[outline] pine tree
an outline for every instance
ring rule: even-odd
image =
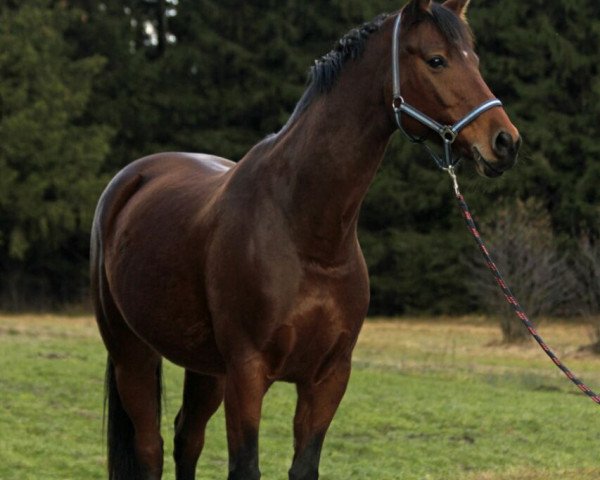
[[[0,157],[0,289],[4,298],[16,303],[31,295],[66,298],[78,293],[71,290],[83,284],[82,263],[94,204],[103,182],[96,176],[108,151],[109,127],[82,124],[79,119],[88,102],[92,80],[104,63],[101,57],[93,56],[73,62],[69,57],[71,49],[64,37],[68,24],[78,19],[59,5],[52,7],[53,2],[41,0],[28,0],[15,7],[4,6],[1,13],[0,48],[0,96],[1,100]]]
[[[600,4],[592,0],[576,0],[568,3],[561,0],[521,2],[497,2],[486,0],[473,9],[473,25],[478,34],[478,43],[482,56],[485,73],[506,105],[524,137],[525,147],[521,162],[510,175],[512,186],[505,184],[507,193],[525,198],[533,196],[544,200],[552,215],[556,231],[577,237],[581,231],[593,231],[595,236],[600,235],[600,214],[597,197],[590,193],[588,185],[596,178],[600,162],[600,144],[596,141],[600,134],[600,49]]]
[[[29,289],[45,290],[50,297],[84,282],[87,226],[101,185],[122,166],[146,154],[168,150],[206,152],[238,159],[263,136],[281,129],[305,88],[308,68],[348,30],[382,12],[398,11],[402,2],[387,0],[255,1],[217,0],[5,0],[2,4],[0,39],[0,269],[0,290],[6,298],[10,284],[18,291],[17,276],[34,280]],[[531,2],[480,0],[468,11],[484,76],[525,138],[520,163],[497,181],[478,178],[467,161],[460,169],[461,184],[477,217],[486,222],[516,199],[538,198],[550,214],[556,240],[577,247],[576,237],[600,238],[600,198],[597,186],[600,179],[600,74],[600,3],[590,0],[535,0]],[[428,311],[466,312],[478,305],[465,301],[467,271],[460,259],[473,247],[458,216],[447,177],[439,172],[427,156],[396,134],[364,205],[359,229],[372,277],[372,314]]]

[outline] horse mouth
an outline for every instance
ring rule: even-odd
[[[491,165],[483,156],[476,147],[472,148],[473,157],[476,163],[476,169],[479,174],[485,177],[490,178],[495,178],[500,177],[503,173],[503,171],[499,170]]]

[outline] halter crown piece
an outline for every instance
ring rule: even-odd
[[[417,109],[406,103],[401,94],[400,69],[400,63],[399,58],[402,11],[398,14],[395,24],[393,37],[392,54],[393,89],[393,109],[398,127],[407,137],[411,142],[421,144],[426,148],[438,167],[452,174],[455,166],[459,163],[460,158],[454,158],[452,152],[452,146],[461,130],[485,112],[496,107],[502,107],[502,102],[496,98],[488,100],[477,107],[453,125],[442,125]],[[407,132],[402,125],[402,114],[406,114],[437,133],[442,138],[444,149],[444,156],[440,158],[425,142],[425,137],[416,137]]]

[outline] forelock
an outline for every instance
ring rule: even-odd
[[[405,24],[406,29],[411,29],[424,22],[431,22],[449,43],[457,48],[472,47],[474,42],[472,31],[466,22],[460,18],[452,11],[440,4],[432,3],[430,12],[410,12]]]

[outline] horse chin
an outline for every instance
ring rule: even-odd
[[[475,161],[475,167],[478,174],[484,177],[489,178],[497,178],[501,176],[503,172],[493,167],[483,156],[475,146],[472,150],[473,158]]]

